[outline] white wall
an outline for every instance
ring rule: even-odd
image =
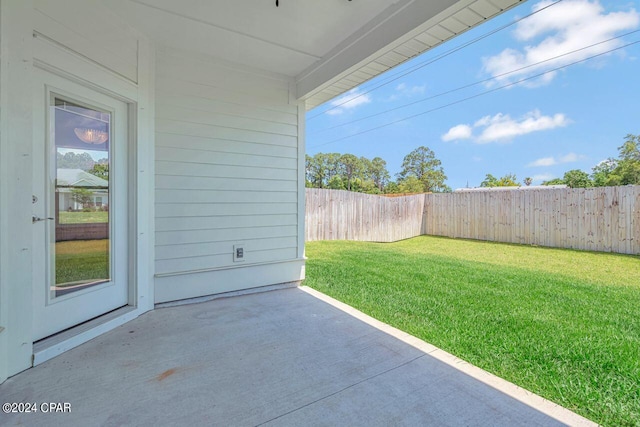
[[[177,50],[164,49],[157,53],[156,72],[156,302],[165,301],[300,280],[302,269],[299,227],[300,221],[299,208],[304,199],[299,197],[300,167],[298,124],[298,106],[289,90],[293,82],[286,77],[257,71]],[[233,263],[233,245],[244,244],[245,262]]]
[[[0,0],[0,202],[0,381],[30,366],[33,353],[32,326],[33,305],[32,264],[42,260],[33,258],[32,191],[32,113],[35,107],[32,97],[34,68],[43,69],[127,102],[130,109],[130,232],[130,252],[135,258],[130,268],[130,304],[136,311],[127,318],[153,308],[154,301],[166,301],[295,281],[303,279],[304,213],[304,110],[290,88],[296,88],[292,79],[222,63],[183,52],[162,50],[157,54],[149,41],[122,23],[100,0]],[[233,244],[243,243],[246,261],[234,264],[232,256]],[[58,347],[61,352],[82,342],[74,340]]]
[[[33,185],[32,173],[34,166],[32,159],[33,115],[34,108],[46,108],[33,102],[34,71],[36,67],[128,102],[130,113],[130,190],[131,220],[129,226],[131,236],[130,245],[135,256],[130,273],[130,282],[134,284],[129,301],[137,314],[153,308],[153,149],[154,106],[153,101],[153,49],[148,41],[128,27],[99,0],[0,0],[0,236],[0,383],[7,377],[31,366],[33,351],[32,340],[33,290],[31,266],[44,261],[32,258],[34,228],[31,222]],[[67,345],[78,345],[78,341]]]
[[[24,96],[30,92],[31,28],[27,25],[31,11],[30,1],[19,2],[8,0],[0,0],[0,383],[9,376],[30,366],[31,348],[31,313],[28,309],[31,303],[31,182],[31,143],[32,131],[31,99]]]

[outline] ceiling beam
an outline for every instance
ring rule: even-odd
[[[388,8],[384,12],[331,51],[326,56],[303,72],[297,78],[297,98],[307,98],[327,87],[331,84],[370,62],[376,57],[388,51],[419,34],[423,28],[469,5],[474,0],[443,0],[436,2],[406,0],[397,2]]]

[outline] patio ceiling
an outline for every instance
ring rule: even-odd
[[[240,1],[198,0],[101,0],[112,10],[159,45],[186,50],[294,78],[297,82],[297,98],[306,99],[308,110],[345,92],[387,70],[454,37],[459,34],[520,3],[525,0],[442,0],[437,2],[409,0],[322,0],[280,0],[277,8],[274,0],[246,0]]]
[[[102,0],[136,28],[158,43],[171,47],[193,51],[264,70],[295,77],[308,67],[320,60],[336,46],[379,15],[391,5],[408,1],[369,0],[363,1],[331,0],[280,0],[277,8],[274,0],[180,0]]]

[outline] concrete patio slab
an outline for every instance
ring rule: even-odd
[[[72,411],[64,413],[44,413],[0,414],[0,425],[124,426],[129,425],[314,426],[357,425],[515,426],[595,425],[586,419],[470,365],[426,343],[388,326],[308,288],[292,288],[155,310],[58,357],[9,379],[0,386],[0,402],[69,403]]]

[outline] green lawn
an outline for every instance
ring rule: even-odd
[[[105,211],[79,212],[72,212],[62,211],[59,212],[60,222],[62,224],[89,223],[103,223],[108,222],[108,217],[109,213]]]
[[[306,243],[307,285],[346,303],[380,320],[418,337],[486,370],[545,397],[594,421],[609,426],[640,426],[640,257],[421,236],[417,238],[389,244],[338,241]]]
[[[58,286],[68,284],[75,284],[81,282],[88,282],[107,279],[108,275],[109,261],[108,257],[109,243],[108,239],[100,240],[86,240],[57,242],[55,246],[56,256],[56,283]]]

